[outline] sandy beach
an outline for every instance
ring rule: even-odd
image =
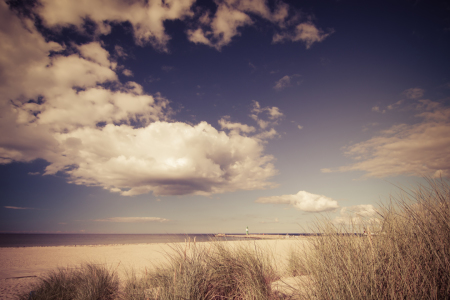
[[[176,243],[172,244],[144,244],[122,245],[77,246],[0,248],[0,299],[15,299],[15,295],[20,291],[24,291],[41,276],[52,270],[59,268],[76,268],[81,264],[87,262],[106,265],[117,269],[121,281],[125,280],[128,272],[133,269],[138,272],[143,272],[164,261],[164,254],[172,251],[173,246],[189,247],[189,243]],[[283,274],[288,253],[294,247],[307,246],[307,239],[297,239],[262,240],[252,241],[226,241],[230,246],[234,246],[238,243],[255,245],[260,248],[271,250],[279,270]],[[207,247],[211,242],[198,243]]]

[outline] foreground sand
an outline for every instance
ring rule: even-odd
[[[28,291],[29,285],[34,283],[41,276],[52,270],[62,267],[77,268],[81,263],[88,262],[105,265],[117,269],[121,282],[127,278],[126,274],[132,269],[138,272],[145,272],[145,269],[150,269],[154,265],[164,261],[164,254],[172,251],[172,247],[177,244],[135,244],[131,245],[109,245],[87,246],[31,247],[17,248],[0,248],[0,299],[14,299],[17,292]],[[305,238],[295,239],[244,241],[226,241],[230,246],[234,246],[238,243],[255,245],[259,248],[271,251],[277,264],[279,271],[283,273],[289,251],[294,247],[307,247],[308,243]],[[177,243],[184,248],[189,246],[184,243]],[[200,245],[208,246],[209,242]]]

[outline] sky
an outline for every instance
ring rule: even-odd
[[[375,217],[377,206],[399,195],[399,187],[408,189],[424,182],[424,177],[449,179],[450,172],[450,5],[447,1],[396,0],[392,1],[180,0],[0,0],[0,233],[244,233],[247,225],[251,233],[286,233],[311,232],[315,220],[325,217],[338,224]]]

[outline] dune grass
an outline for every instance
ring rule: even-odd
[[[61,300],[82,299],[87,300],[126,299],[130,300],[141,299],[175,299],[179,300],[186,299],[192,300],[199,299],[253,299],[270,300],[281,299],[282,295],[271,288],[271,284],[279,278],[273,266],[273,260],[268,249],[258,249],[255,244],[246,242],[231,244],[213,241],[209,243],[197,243],[175,244],[171,250],[166,253],[166,262],[156,266],[149,266],[151,271],[138,276],[132,270],[120,292],[117,271],[91,264],[86,264],[76,269],[59,269],[50,273],[41,279],[39,283],[32,288],[33,292],[19,295],[19,299],[26,300],[56,299]]]
[[[193,243],[185,247],[178,245],[171,254],[167,254],[167,264],[151,269],[154,270],[139,279],[133,274],[127,282],[124,293],[126,299],[188,299],[192,300],[199,299],[278,299],[277,293],[271,290],[271,283],[279,278],[275,271],[268,251],[262,251],[253,246],[246,244],[238,244],[234,247],[221,242],[213,242],[207,245]]]
[[[351,224],[347,226],[338,226],[329,221],[318,222],[317,230],[321,235],[311,239],[312,251],[303,253],[297,252],[291,254],[291,273],[297,272],[310,275],[310,285],[306,286],[305,298],[314,299],[450,299],[450,186],[445,180],[428,180],[428,186],[420,186],[413,192],[403,191],[401,196],[391,199],[390,203],[379,208],[377,218],[362,224]],[[367,235],[349,235],[354,232],[362,232],[363,229],[373,230]]]
[[[31,292],[17,296],[21,300],[104,300],[115,299],[117,295],[119,287],[119,280],[116,272],[105,267],[92,264],[85,264],[77,269],[59,269],[50,273],[41,279],[39,283],[33,287]]]

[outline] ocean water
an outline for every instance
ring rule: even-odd
[[[217,238],[212,234],[14,234],[0,234],[0,247],[25,247],[48,246],[72,246],[95,245],[135,244],[158,243],[165,243],[184,242],[190,238],[192,242],[195,237],[196,242],[204,242],[212,240],[210,239],[225,240],[240,240],[244,238],[219,237]]]

